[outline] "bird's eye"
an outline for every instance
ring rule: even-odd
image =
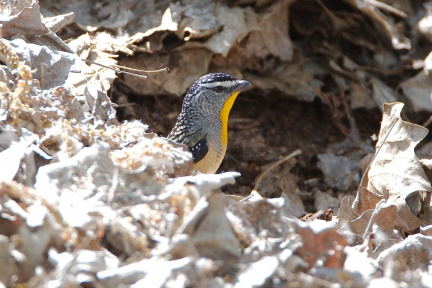
[[[223,91],[223,87],[221,86],[217,86],[212,89],[212,90],[216,92],[217,93],[221,93]]]

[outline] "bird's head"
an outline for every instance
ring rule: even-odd
[[[203,76],[198,79],[194,83],[189,89],[184,100],[185,110],[192,107],[198,109],[202,112],[208,114],[208,116],[212,115],[225,116],[220,113],[228,115],[236,97],[241,92],[253,87],[250,82],[243,80],[239,80],[227,74],[221,73],[211,73]]]

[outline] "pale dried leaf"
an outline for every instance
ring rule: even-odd
[[[250,31],[256,27],[256,23],[247,23],[247,15],[253,13],[251,8],[247,9],[238,7],[230,8],[225,5],[217,5],[219,6],[216,14],[218,21],[223,28],[221,32],[215,34],[202,45],[217,54],[222,54],[225,58],[228,54],[228,52],[244,38],[248,35]],[[272,31],[280,31],[276,29]]]
[[[82,63],[81,59],[76,54],[53,50],[48,47],[27,43],[21,39],[15,39],[11,41],[3,39],[2,41],[12,48],[19,57],[21,61],[25,61],[28,66],[35,70],[33,77],[40,80],[43,89],[51,88],[66,84],[68,78],[72,71],[80,71]]]
[[[396,219],[396,226],[404,231],[410,231],[420,226],[423,222],[417,216],[420,210],[413,206],[409,206],[407,202],[411,198],[424,192],[430,194],[431,186],[422,167],[420,162],[417,158],[414,151],[415,146],[427,135],[428,130],[420,126],[403,121],[400,116],[403,105],[402,103],[384,104],[383,119],[380,132],[376,146],[376,152],[375,157],[369,168],[363,177],[353,206],[355,213],[360,214],[369,209],[374,209],[375,205],[382,199],[386,200],[388,205],[395,204],[398,211],[398,215]],[[421,203],[420,207],[426,204]],[[421,201],[418,197],[414,197]]]
[[[263,58],[267,56],[272,55],[279,57],[284,61],[291,61],[294,53],[294,48],[288,32],[289,25],[288,10],[289,4],[294,1],[277,1],[272,5],[270,6],[258,15],[254,15],[254,22],[252,23],[252,27],[256,26],[256,28],[251,31],[250,36],[245,46],[245,51],[247,56],[257,56]],[[278,19],[278,21],[274,21],[274,19]]]
[[[23,34],[28,36],[32,36],[39,35],[46,33],[48,30],[42,22],[41,17],[39,4],[34,3],[29,7],[25,7],[16,15],[11,15],[5,18],[2,18],[0,22],[2,26],[2,38],[10,38],[17,34]]]
[[[236,236],[232,227],[225,214],[224,208],[226,200],[224,196],[212,193],[209,197],[203,198],[196,206],[194,210],[179,229],[178,233],[183,233],[189,235],[201,256],[203,256],[218,259],[223,259],[236,258],[240,256],[240,243]]]

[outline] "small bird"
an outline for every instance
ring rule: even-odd
[[[194,169],[202,173],[215,173],[219,167],[226,153],[228,137],[227,124],[230,111],[238,94],[252,87],[250,82],[243,80],[239,80],[229,75],[222,73],[210,73],[199,78],[189,89],[184,99],[181,112],[175,125],[169,134],[168,138],[178,143],[186,145],[193,156],[194,165]]]

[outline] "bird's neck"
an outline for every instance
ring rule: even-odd
[[[222,123],[221,136],[222,145],[225,146],[227,145],[228,137],[228,131],[227,126],[229,114],[232,107],[237,96],[238,96],[239,92],[237,92],[228,98],[225,102],[220,113],[220,118]]]

